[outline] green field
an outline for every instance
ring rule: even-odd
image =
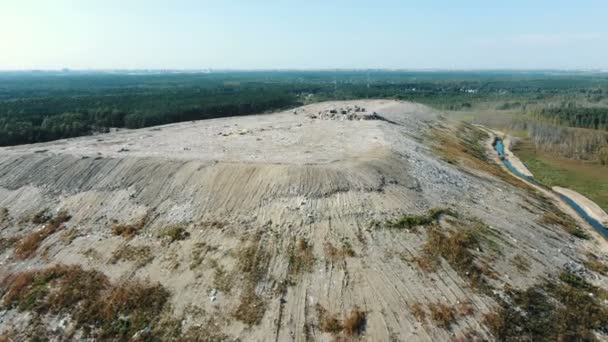
[[[589,198],[605,210],[608,210],[608,168],[597,163],[580,161],[561,158],[554,155],[537,150],[528,140],[525,140],[514,149],[514,153],[519,157],[534,175],[535,178],[547,186],[561,186],[569,188],[578,192]]]

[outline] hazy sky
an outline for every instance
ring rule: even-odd
[[[471,0],[420,1],[392,0],[293,0],[220,0],[212,1],[198,0],[0,0],[0,69],[113,68],[226,68],[230,69],[335,68],[597,68],[608,69],[608,0],[511,0],[507,1]]]

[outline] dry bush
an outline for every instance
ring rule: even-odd
[[[146,265],[154,259],[150,246],[135,246],[124,244],[117,248],[113,253],[108,263],[115,264],[122,261],[126,261],[133,262],[138,268]]]
[[[14,247],[15,245],[20,239],[19,237],[14,236],[12,237],[0,237],[0,255],[10,248]]]
[[[166,227],[158,234],[158,238],[166,239],[170,243],[187,239],[190,235],[183,225],[172,225],[167,227]]]
[[[324,245],[324,253],[327,260],[332,264],[343,265],[347,257],[353,257],[356,255],[349,242],[343,242],[339,248],[334,246],[331,242],[326,242]]]
[[[216,263],[213,264],[214,271],[213,286],[217,289],[227,294],[231,292],[234,282],[234,275],[228,272],[220,265]]]
[[[317,303],[316,308],[319,323],[319,327],[321,331],[334,334],[337,334],[341,332],[343,328],[342,322],[338,319],[337,315],[328,312],[324,307]]]
[[[15,256],[19,259],[25,259],[31,257],[38,248],[41,243],[49,236],[55,233],[65,223],[72,217],[65,211],[61,211],[54,217],[52,217],[45,221],[46,225],[38,231],[30,233],[17,242],[15,249]]]
[[[456,319],[456,310],[452,307],[442,303],[433,303],[428,305],[430,313],[430,318],[437,326],[445,329],[449,329],[452,323],[454,323]]]
[[[416,302],[409,306],[409,310],[410,312],[419,322],[424,323],[426,320],[426,312],[423,305],[420,303]]]
[[[468,280],[473,287],[478,288],[483,288],[487,284],[483,277],[484,273],[489,273],[489,270],[483,270],[475,261],[475,255],[470,251],[474,248],[479,248],[485,226],[481,224],[475,224],[471,227],[458,227],[458,230],[445,232],[441,231],[440,227],[432,226],[427,231],[427,239],[423,247],[421,255],[415,258],[415,262],[425,271],[433,271],[440,265],[440,258],[446,260],[453,269],[462,277]]]
[[[240,297],[240,302],[232,316],[238,320],[248,325],[256,325],[260,323],[265,313],[267,306],[267,302],[261,296],[256,293],[257,284],[265,278],[270,260],[271,255],[266,249],[262,239],[261,233],[259,233],[243,247],[236,251],[237,264],[237,268],[243,275],[244,289]]]
[[[121,224],[115,223],[112,227],[112,231],[113,235],[120,236],[127,239],[131,239],[132,238],[139,233],[140,230],[144,228],[147,223],[149,219],[149,215],[145,214],[143,217],[136,222],[132,224]]]
[[[296,246],[291,245],[288,253],[289,257],[289,276],[292,278],[304,272],[311,272],[314,266],[315,258],[313,252],[313,248],[311,244],[305,239],[299,239],[295,245]]]
[[[47,222],[51,217],[48,212],[48,209],[44,209],[32,215],[30,219],[30,222],[36,224],[42,224]]]
[[[255,292],[255,288],[252,286],[248,286],[241,295],[239,304],[233,314],[233,317],[242,322],[250,326],[257,325],[260,323],[264,316],[266,310],[267,304],[265,300]]]
[[[498,337],[503,335],[503,331],[505,327],[506,322],[505,321],[505,316],[502,308],[499,308],[497,312],[490,312],[483,315],[482,324],[487,327],[490,332],[495,336]]]
[[[355,307],[345,316],[343,325],[344,333],[348,336],[360,335],[365,329],[367,321],[366,312],[362,311],[357,307]]]
[[[458,317],[463,317],[472,315],[474,311],[474,308],[472,304],[469,300],[463,300],[465,301],[460,301],[455,307],[456,313]]]
[[[69,315],[78,329],[82,329],[85,338],[89,332],[95,331],[95,335],[102,340],[127,340],[136,332],[157,322],[170,294],[159,284],[146,284],[142,282],[128,281],[113,285],[104,274],[93,270],[84,270],[79,266],[56,265],[45,269],[16,273],[6,278],[2,285],[6,290],[3,300],[2,309],[16,308],[20,311],[27,311],[39,315],[49,314],[60,315]]]
[[[433,208],[423,215],[405,214],[393,221],[387,221],[385,225],[387,228],[400,229],[412,230],[419,226],[424,226],[434,224],[436,224],[443,214],[448,214],[452,216],[456,216],[456,213],[448,209],[438,208]]]

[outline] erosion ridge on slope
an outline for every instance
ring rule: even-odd
[[[405,102],[373,100],[314,104],[277,114],[207,120],[30,145],[0,149],[0,208],[7,209],[0,223],[2,239],[0,274],[9,275],[54,264],[81,265],[83,269],[101,271],[112,285],[99,291],[117,291],[131,282],[159,283],[169,292],[162,313],[136,322],[135,315],[121,313],[130,324],[122,333],[159,336],[184,333],[255,340],[325,340],[353,334],[371,340],[441,340],[477,336],[489,338],[493,333],[483,318],[495,309],[506,284],[518,288],[530,286],[543,276],[557,274],[566,265],[586,275],[584,251],[598,251],[595,243],[573,237],[552,221],[542,220],[547,208],[542,200],[494,175],[440,159],[430,131],[438,127],[449,131],[455,128],[428,107]],[[41,316],[23,314],[23,309],[4,301],[0,327],[3,333],[28,334],[26,327],[36,321],[48,335],[87,334],[67,311],[46,311]],[[487,288],[475,287],[448,254],[437,251],[432,260],[440,262],[431,271],[422,266],[428,239],[459,239],[450,233],[480,224],[484,235],[464,236],[471,250],[455,256],[474,260]],[[22,239],[49,224],[32,218],[46,209],[54,218],[61,209],[71,216],[57,231],[41,238],[32,258],[19,259],[14,254]],[[431,208],[448,208],[450,213],[415,231],[385,228],[382,222],[398,219],[402,214],[422,214]],[[372,120],[350,114],[363,107]],[[593,283],[605,286],[605,279],[597,274]],[[164,328],[170,320],[179,328]],[[116,316],[100,316],[111,323]],[[462,309],[443,316],[453,308]]]

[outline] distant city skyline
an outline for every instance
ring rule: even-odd
[[[479,0],[448,1],[346,0],[327,1],[313,0],[303,2],[284,0],[251,1],[239,0],[228,1],[96,0],[82,1],[4,0],[0,5],[0,70],[59,70],[65,68],[77,70],[126,70],[316,70],[339,69],[460,70],[522,70],[543,69],[566,70],[608,70],[608,2],[592,0],[572,1],[528,1],[518,0],[496,3]]]

